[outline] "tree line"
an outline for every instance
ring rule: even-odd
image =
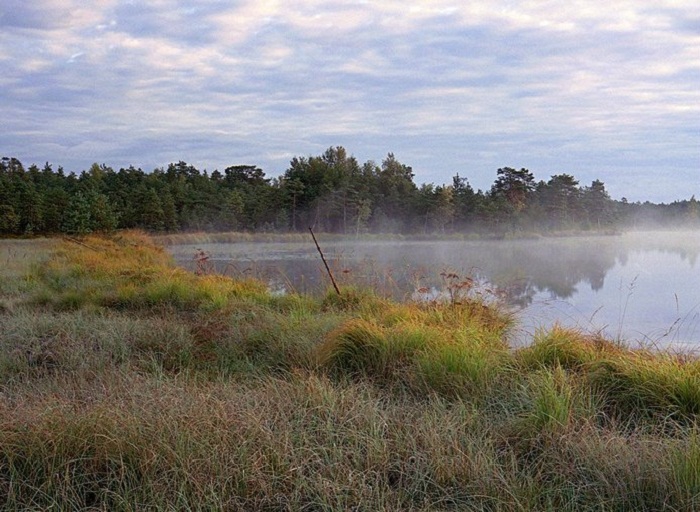
[[[467,178],[456,174],[450,184],[415,184],[413,168],[398,161],[391,152],[378,164],[371,160],[361,164],[342,147],[331,147],[321,155],[293,158],[282,176],[270,178],[255,165],[235,165],[208,173],[182,161],[148,172],[132,166],[115,170],[105,165],[95,164],[78,174],[49,165],[24,167],[18,159],[4,156],[0,161],[0,234],[4,236],[59,233],[76,234],[130,228],[138,228],[156,232],[199,231],[267,231],[290,232],[305,230],[310,226],[319,231],[357,235],[368,232],[417,234],[470,232],[496,234],[527,231],[606,230],[652,223],[661,226],[700,225],[700,206],[694,197],[668,204],[636,203],[612,199],[599,179],[584,186],[571,174],[559,174],[538,182],[529,170],[506,167],[497,170],[495,180],[489,191],[474,190]]]

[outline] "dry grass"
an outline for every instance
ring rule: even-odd
[[[699,365],[696,359],[629,350],[591,335],[558,327],[538,334],[529,347],[511,351],[506,338],[512,319],[482,301],[462,298],[444,303],[394,303],[362,290],[347,289],[319,298],[269,295],[261,283],[187,274],[173,266],[166,254],[141,233],[124,233],[112,238],[87,238],[74,242],[25,242],[23,262],[1,268],[0,300],[10,305],[0,316],[0,509],[6,510],[481,510],[694,510],[700,507]]]

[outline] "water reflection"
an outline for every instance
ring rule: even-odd
[[[553,238],[507,241],[459,241],[321,242],[338,283],[371,287],[379,293],[400,300],[415,299],[416,290],[445,291],[445,272],[474,279],[481,288],[505,297],[509,306],[527,311],[523,317],[534,321],[524,327],[530,333],[538,326],[557,322],[605,331],[608,335],[656,341],[669,337],[666,330],[675,325],[674,340],[700,344],[700,323],[697,319],[700,296],[700,269],[697,262],[700,251],[700,232],[662,233],[655,232],[603,237]],[[192,266],[191,258],[198,247],[206,251],[217,271],[234,276],[249,275],[266,280],[278,292],[318,293],[327,289],[329,282],[312,242],[305,244],[218,244],[171,247],[172,252],[182,264]]]

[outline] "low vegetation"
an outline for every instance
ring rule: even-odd
[[[318,298],[296,295],[274,296],[260,282],[189,273],[174,266],[166,253],[142,233],[62,240],[0,241],[0,485],[0,507],[4,510],[495,510],[697,510],[700,506],[700,363],[692,357],[632,350],[599,337],[559,327],[538,333],[527,348],[512,349],[507,342],[513,319],[496,305],[471,296],[443,302],[395,303],[364,290],[345,288]]]

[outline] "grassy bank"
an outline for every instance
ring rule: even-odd
[[[497,308],[473,298],[445,304],[397,304],[375,296],[370,291],[347,289],[318,298],[270,295],[261,283],[190,274],[172,265],[170,258],[145,235],[128,233],[112,237],[62,241],[0,242],[0,257],[9,263],[0,269],[0,503],[1,509],[200,510],[688,510],[700,508],[700,365],[696,359],[629,350],[599,338],[560,328],[538,334],[529,347],[511,351],[506,340],[513,320]]]

